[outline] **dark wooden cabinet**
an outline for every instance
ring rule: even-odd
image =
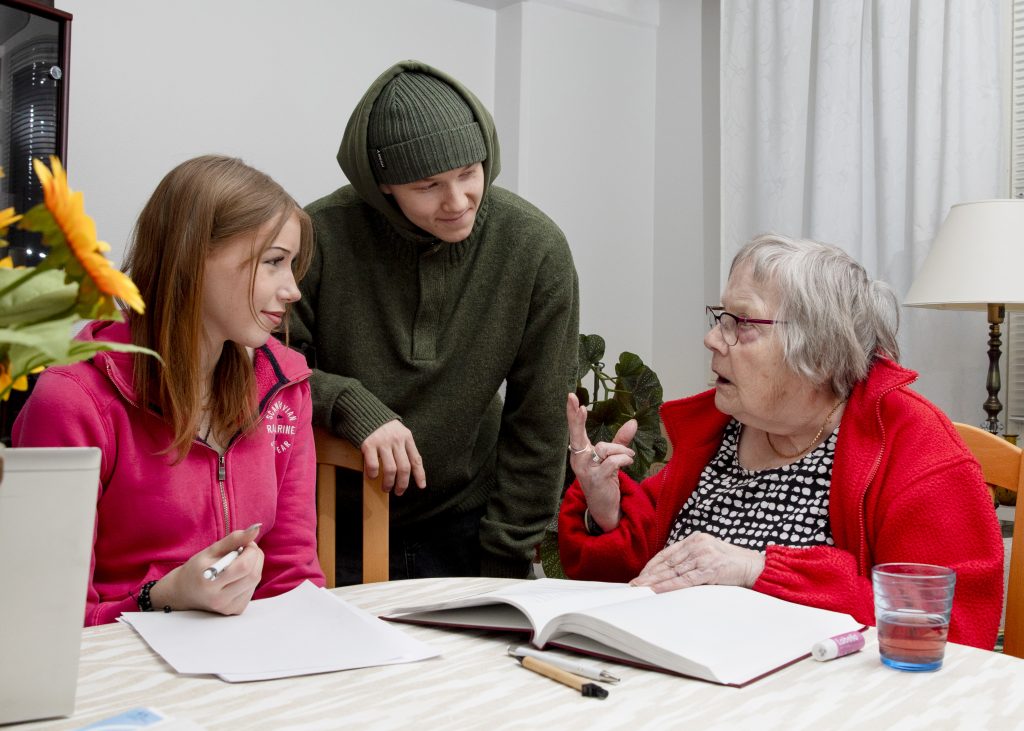
[[[49,5],[28,0],[0,0],[0,163],[6,175],[0,181],[0,209],[14,207],[17,212],[23,213],[42,201],[41,186],[32,165],[33,158],[47,159],[56,154],[66,166],[70,40],[72,16]],[[10,255],[15,265],[35,265],[46,253],[37,235],[12,228],[8,232],[8,247],[0,256]],[[14,391],[8,401],[0,403],[0,441],[9,445],[12,425],[27,396],[26,392]]]

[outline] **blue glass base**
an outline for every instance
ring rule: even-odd
[[[898,670],[910,672],[929,672],[938,670],[942,665],[942,659],[929,663],[913,663],[900,661],[891,659],[881,656],[882,663],[888,666]]]

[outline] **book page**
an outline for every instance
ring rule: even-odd
[[[556,617],[567,612],[584,610],[591,607],[655,595],[647,587],[632,587],[627,584],[565,580],[545,578],[527,581],[494,591],[434,604],[400,608],[389,613],[386,618],[468,627],[482,627],[492,629],[524,629],[524,619],[514,617],[514,612],[490,607],[481,612],[461,611],[467,608],[501,604],[516,608],[534,630],[533,643],[540,646],[547,640],[546,626]]]
[[[553,641],[559,643],[559,633],[577,633],[602,643],[647,663],[684,674],[728,684],[743,684],[809,654],[814,642],[845,632],[859,630],[862,626],[848,615],[791,603],[741,587],[721,586],[700,586],[655,595],[646,599],[594,608],[561,617]],[[708,669],[707,677],[699,671],[701,666]]]

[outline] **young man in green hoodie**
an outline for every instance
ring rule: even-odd
[[[360,446],[370,475],[382,470],[391,498],[391,575],[392,579],[454,575],[527,577],[533,551],[557,507],[564,473],[567,430],[564,409],[566,393],[575,386],[578,332],[578,279],[563,232],[543,213],[513,193],[492,185],[500,169],[499,146],[491,115],[471,92],[445,73],[419,62],[407,60],[388,69],[371,85],[348,122],[337,158],[350,183],[308,206],[318,243],[292,323],[292,343],[306,351],[311,363],[315,422]],[[361,562],[358,482],[343,484],[339,473],[338,538],[338,584],[359,582]]]

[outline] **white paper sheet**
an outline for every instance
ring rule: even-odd
[[[215,674],[230,682],[241,682],[416,661],[438,656],[438,651],[307,581],[284,595],[252,602],[240,616],[225,616],[196,611],[123,613],[119,620],[128,624],[180,674]]]

